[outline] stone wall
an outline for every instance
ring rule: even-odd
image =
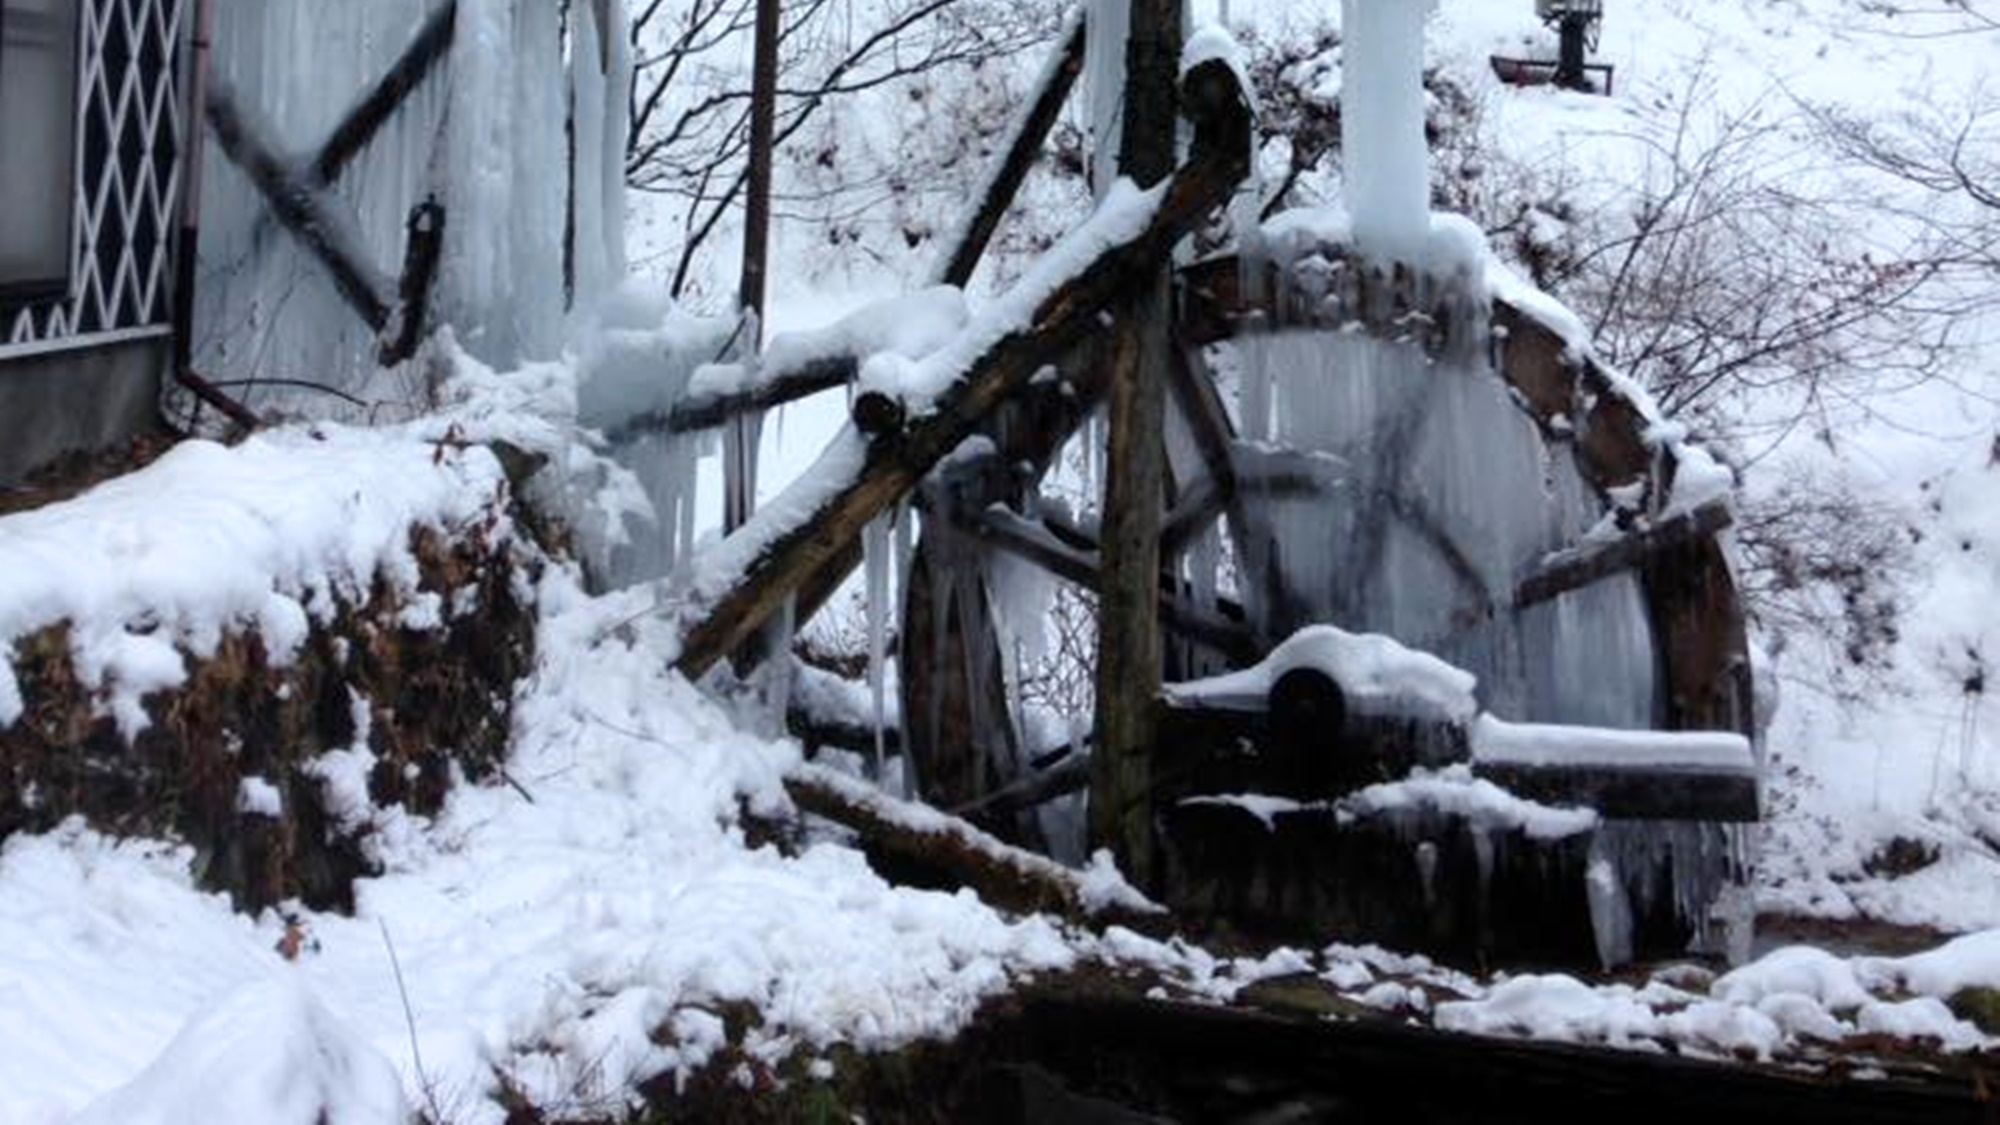
[[[74,671],[66,624],[19,639],[10,653],[27,711],[0,735],[0,836],[47,829],[74,815],[110,833],[173,837],[194,846],[200,880],[251,912],[295,897],[316,908],[352,909],[354,878],[372,872],[366,844],[370,818],[355,813],[357,780],[344,788],[336,775],[365,767],[369,803],[427,815],[439,810],[456,773],[475,781],[492,775],[505,759],[513,685],[533,666],[535,615],[529,599],[544,556],[510,534],[473,527],[453,536],[419,527],[411,540],[421,576],[417,592],[399,594],[379,579],[363,604],[340,603],[287,664],[275,665],[255,631],[232,631],[205,657],[182,651],[189,673],[184,685],[146,697],[150,725],[129,743]],[[411,608],[437,594],[436,626]]]

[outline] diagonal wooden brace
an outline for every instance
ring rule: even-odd
[[[1044,301],[1029,326],[998,339],[938,403],[935,410],[900,433],[871,443],[855,476],[802,517],[780,528],[760,519],[738,533],[767,537],[756,555],[704,608],[686,635],[677,669],[696,679],[758,632],[798,589],[848,553],[869,522],[888,510],[1050,362],[1084,338],[1101,331],[1100,315],[1117,305],[1203,219],[1224,203],[1246,172],[1250,122],[1247,98],[1227,65],[1215,61],[1196,67],[1185,77],[1183,103],[1196,130],[1190,161],[1173,175],[1149,224],[1138,236],[1103,253]]]

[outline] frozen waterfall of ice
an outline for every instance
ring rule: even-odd
[[[382,276],[389,301],[404,260],[407,218],[412,208],[433,195],[446,211],[444,250],[431,308],[432,325],[451,325],[462,348],[498,370],[557,356],[566,341],[565,229],[574,210],[575,306],[583,309],[622,278],[626,57],[623,0],[570,6],[567,54],[561,6],[541,0],[458,0],[454,37],[446,55],[323,195],[367,271]],[[215,144],[205,147],[194,343],[196,368],[217,379],[304,378],[389,401],[421,397],[418,375],[378,372],[375,333],[342,301],[319,262],[271,218],[257,191]],[[409,46],[433,5],[402,0],[218,0],[213,80],[264,130],[281,157],[305,164]],[[574,193],[567,118],[576,114]],[[296,405],[322,415],[333,400],[314,399]],[[594,26],[598,10],[611,13],[609,33]]]

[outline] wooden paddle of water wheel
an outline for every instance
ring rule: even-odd
[[[1744,898],[1743,826],[1758,816],[1749,664],[1742,612],[1719,535],[1731,518],[1714,466],[1590,353],[1551,302],[1495,284],[1481,241],[1443,220],[1407,261],[1358,251],[1342,223],[1308,213],[1233,232],[1239,250],[1173,271],[1171,349],[1146,367],[1120,324],[1179,243],[1220,214],[1247,169],[1248,104],[1233,68],[1212,58],[1187,69],[1179,103],[1194,132],[1188,158],[1149,195],[1107,204],[1065,251],[938,351],[947,378],[921,396],[862,382],[851,424],[807,476],[701,559],[679,668],[698,679],[780,618],[808,616],[860,562],[868,529],[908,502],[924,516],[902,581],[898,676],[905,774],[923,799],[1025,844],[1038,843],[1033,808],[1087,783],[1084,749],[1031,745],[1008,684],[993,564],[1004,554],[1091,591],[1103,584],[1099,528],[1042,499],[1039,489],[1123,372],[1167,384],[1157,606],[1164,691],[1143,804],[1152,841],[1150,890],[1178,908],[1270,933],[1381,941],[1474,959],[1612,961],[1722,940],[1718,910]],[[940,280],[964,284],[1082,64],[1085,36],[1079,21]],[[866,356],[820,357],[796,370],[760,371],[728,394],[682,401],[666,425],[691,430],[854,379]]]

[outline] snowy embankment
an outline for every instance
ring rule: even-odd
[[[1440,1027],[1559,1035],[1626,1046],[1656,1041],[1782,1057],[1826,1028],[1896,1026],[1960,1049],[1983,1041],[1930,1003],[1899,1004],[1807,991],[1823,1020],[1777,983],[1736,996],[1746,976],[1723,977],[1709,995],[1651,989],[1642,1000],[1557,977],[1487,983],[1343,948],[1235,961],[1114,927],[1097,935],[1042,917],[1006,917],[970,896],[891,887],[849,846],[821,841],[790,851],[757,840],[758,826],[790,814],[783,780],[800,765],[796,744],[754,738],[668,667],[678,645],[647,589],[590,597],[572,566],[548,566],[538,583],[538,666],[517,691],[507,784],[460,785],[435,818],[397,817],[374,841],[385,872],[358,885],[353,917],[296,908],[247,918],[196,886],[192,850],[159,841],[114,840],[78,823],[0,846],[0,1121],[174,1121],[386,1125],[420,1109],[456,1123],[502,1120],[502,1091],[559,1115],[619,1117],[648,1082],[660,1090],[711,1064],[753,1087],[787,1060],[815,1060],[839,1045],[874,1051],[962,1029],[986,1000],[1030,977],[1097,962],[1155,978],[1166,994],[1224,1003],[1258,978],[1312,972],[1364,1003],[1433,1013]],[[589,474],[602,469],[582,447],[565,449],[557,419],[575,400],[559,367],[501,378],[468,366],[447,416],[396,431],[281,430],[234,450],[195,445],[158,468],[39,514],[0,521],[0,543],[33,540],[44,564],[33,590],[92,633],[143,636],[146,623],[195,642],[210,629],[294,622],[266,607],[357,575],[395,571],[406,522],[483,511],[502,481],[492,457],[465,442],[504,437]],[[2000,984],[2000,962],[1988,941],[1925,961],[1846,963],[1861,987],[1937,996],[1965,982]],[[10,597],[5,620],[29,628],[47,614]],[[733,1042],[723,1013],[747,1008],[758,1016]],[[1653,1023],[1634,1031],[1630,1004],[1651,1004]],[[136,682],[108,674],[107,691],[139,692]],[[1456,998],[1432,1005],[1425,990],[1448,986]],[[122,550],[145,540],[150,567]]]
[[[649,590],[591,599],[573,567],[548,567],[534,596],[541,612],[538,669],[518,691],[508,785],[459,787],[436,819],[404,818],[372,842],[387,872],[358,886],[353,918],[294,909],[247,919],[196,887],[192,850],[152,841],[115,841],[73,821],[52,834],[9,839],[0,863],[0,1121],[175,1120],[310,1122],[322,1107],[333,1125],[396,1120],[394,1074],[409,1105],[443,1110],[454,1123],[501,1118],[494,1094],[503,1084],[544,1108],[617,1113],[642,1080],[698,1069],[723,1045],[722,1005],[751,1004],[764,1019],[741,1046],[748,1067],[839,1042],[870,1050],[953,1030],[1015,975],[1071,965],[1079,948],[1050,920],[1007,920],[970,897],[891,889],[851,849],[822,843],[790,856],[745,842],[747,819],[787,812],[781,780],[798,750],[750,738],[667,668],[676,642],[652,621]],[[328,589],[401,576],[410,528],[486,511],[505,485],[495,458],[460,442],[498,436],[546,447],[554,431],[518,407],[568,398],[554,381],[514,380],[512,404],[475,368],[451,417],[392,431],[282,429],[232,449],[193,443],[144,472],[43,512],[0,520],[0,619],[12,635],[66,618],[82,641],[78,663],[109,706],[142,718],[139,700],[181,673],[173,642],[197,651],[226,628],[257,631],[282,659]]]

